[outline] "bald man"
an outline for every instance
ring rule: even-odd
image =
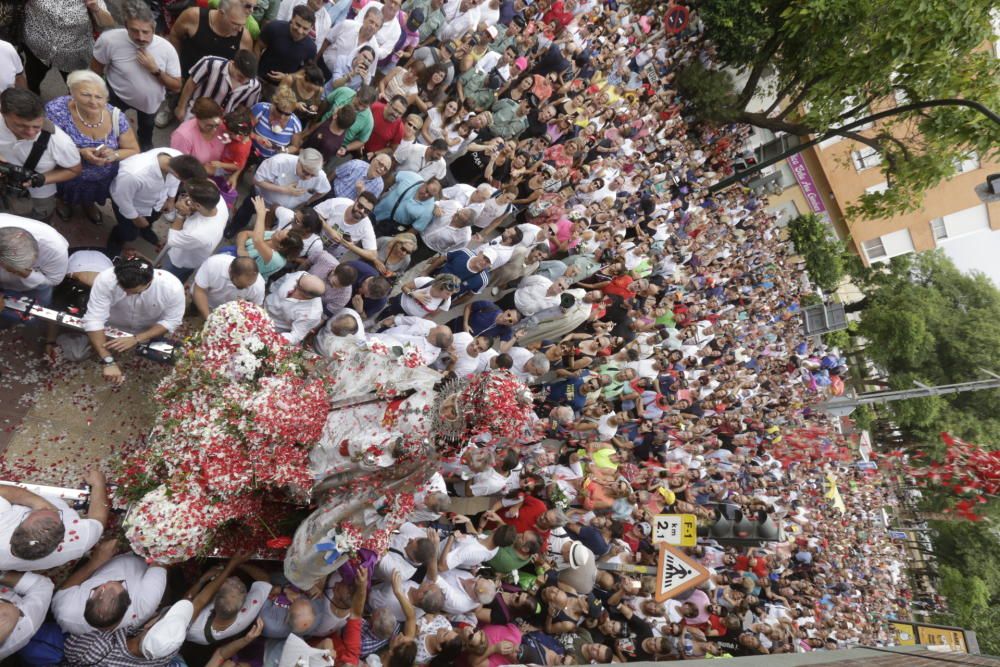
[[[323,313],[322,298],[325,291],[325,283],[319,278],[304,271],[287,274],[272,286],[270,294],[264,299],[264,306],[274,323],[276,330],[282,334],[290,344],[297,345],[314,329],[320,325]]]

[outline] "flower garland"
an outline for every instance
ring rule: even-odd
[[[309,473],[309,450],[321,435],[329,401],[330,383],[321,377],[307,377],[302,352],[286,344],[263,309],[243,300],[220,305],[209,317],[202,332],[192,339],[188,353],[157,389],[156,399],[164,406],[152,430],[146,447],[128,457],[120,464],[116,482],[122,499],[136,502],[127,520],[126,534],[134,550],[151,562],[173,563],[204,553],[230,522],[251,523],[250,518],[259,514],[262,502],[284,497],[292,501],[307,502],[313,481]]]

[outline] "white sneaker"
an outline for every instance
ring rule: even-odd
[[[154,121],[157,128],[165,128],[171,123],[174,117],[173,112],[169,105],[163,104],[157,113]]]

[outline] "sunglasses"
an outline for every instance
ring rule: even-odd
[[[273,111],[276,115],[279,115],[284,117],[288,117],[292,115],[294,111],[286,111],[279,108],[274,108]]]
[[[362,206],[355,204],[352,208],[352,214],[356,219],[361,219],[367,216],[372,213],[373,209]]]

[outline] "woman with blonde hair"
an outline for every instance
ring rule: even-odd
[[[418,248],[416,236],[409,232],[404,232],[394,236],[378,237],[377,242],[377,257],[374,263],[376,268],[384,275],[389,276],[403,272],[410,266],[412,253]]]
[[[255,105],[251,110],[254,126],[251,137],[253,142],[255,156],[263,160],[280,152],[297,153],[298,149],[293,142],[303,129],[302,123],[296,114],[298,107],[298,98],[290,88],[283,85],[275,92],[270,102],[262,102]]]
[[[118,162],[139,152],[138,141],[123,112],[108,103],[108,90],[103,79],[90,70],[78,70],[69,74],[66,80],[71,94],[51,100],[46,106],[46,116],[72,139],[80,152],[83,168],[81,174],[75,178],[56,185],[60,204],[57,209],[58,216],[65,220],[71,218],[73,205],[82,205],[89,220],[98,225],[103,217],[97,205],[103,205],[108,198],[110,185],[118,171]]]

